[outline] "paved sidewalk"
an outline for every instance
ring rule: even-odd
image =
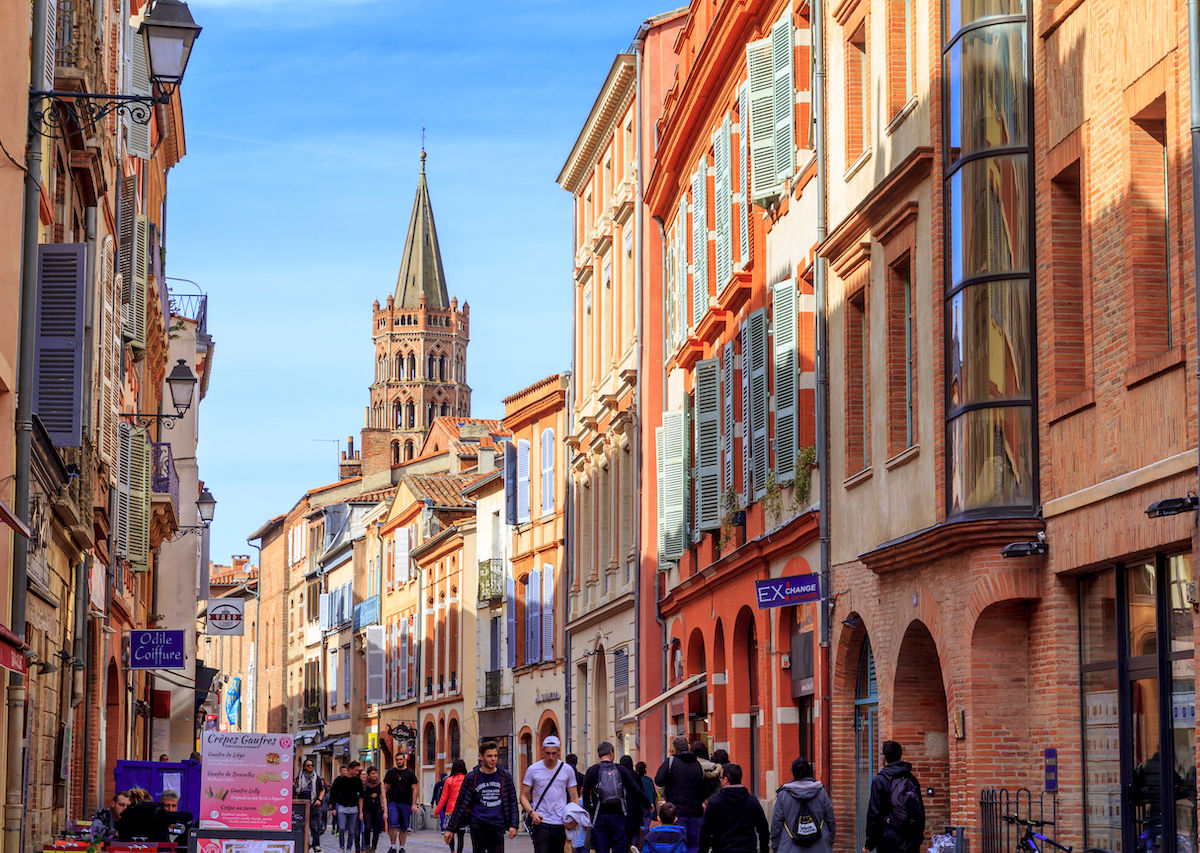
[[[444,844],[441,834],[434,830],[425,830],[409,834],[405,847],[406,853],[448,853],[449,848]],[[530,837],[520,832],[514,840],[505,839],[505,853],[532,853],[532,843]],[[340,853],[339,839],[327,830],[321,840],[321,853]],[[376,853],[387,853],[389,843],[385,837],[380,839]],[[471,851],[470,835],[465,840],[464,851]]]

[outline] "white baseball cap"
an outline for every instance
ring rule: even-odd
[[[561,745],[559,738],[554,735],[548,735],[543,741],[542,746],[547,748],[560,747]]]

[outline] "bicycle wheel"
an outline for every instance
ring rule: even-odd
[[[1088,848],[1081,853],[1109,853],[1111,852],[1102,848],[1097,848]]]

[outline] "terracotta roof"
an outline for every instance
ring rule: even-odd
[[[474,504],[460,493],[480,477],[474,474],[468,475],[442,474],[428,474],[426,475],[412,475],[407,478],[417,499],[430,499],[436,506],[451,507],[470,507]]]
[[[514,401],[523,396],[532,392],[539,390],[548,385],[561,379],[565,374],[559,373],[555,373],[541,379],[521,390],[504,398],[502,402],[507,405],[510,401]]]
[[[258,578],[259,574],[257,567],[253,567],[248,571],[236,571],[227,567],[219,567],[227,570],[210,575],[210,585],[235,585],[259,579]]]
[[[360,503],[380,502],[391,498],[396,493],[396,486],[390,486],[385,488],[371,491],[362,494],[351,499],[352,501]]]
[[[361,476],[356,476],[341,480],[308,490],[305,494],[309,496],[357,481],[361,480]]]

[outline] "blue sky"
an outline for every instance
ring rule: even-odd
[[[169,178],[167,241],[169,275],[196,280],[209,295],[209,328],[216,342],[213,381],[201,411],[200,472],[218,500],[211,555],[219,562],[249,550],[244,538],[267,518],[288,511],[304,490],[335,480],[338,448],[361,428],[372,375],[371,304],[393,292],[417,179],[422,125],[426,126],[427,174],[450,293],[470,303],[472,334],[467,363],[475,416],[500,417],[503,397],[545,375],[570,367],[572,225],[570,199],[554,182],[616,54],[626,49],[644,18],[674,7],[629,0],[468,3],[386,0],[189,0],[195,18],[202,27],[183,86],[188,154]]]

